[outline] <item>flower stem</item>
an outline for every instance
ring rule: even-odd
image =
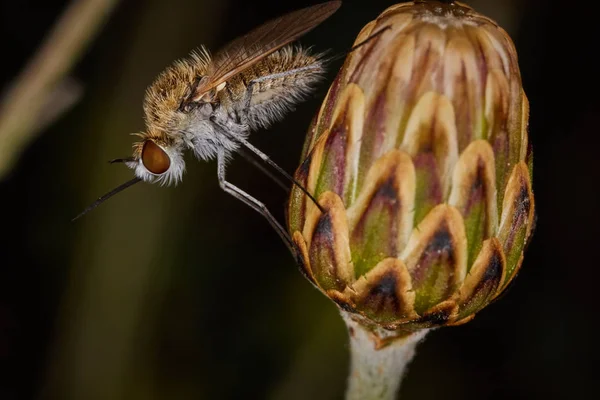
[[[422,330],[399,339],[381,348],[377,349],[371,333],[359,323],[344,315],[343,316],[350,333],[351,366],[346,395],[346,400],[384,400],[395,399],[403,376],[407,366],[414,356],[416,346],[426,334],[428,330]]]
[[[69,108],[80,96],[82,88],[65,78],[83,54],[86,47],[97,34],[114,8],[118,4],[118,0],[72,0],[45,39],[42,45],[0,101],[0,180],[7,174],[27,145],[43,127]]]

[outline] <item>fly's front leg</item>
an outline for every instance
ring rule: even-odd
[[[244,203],[265,217],[269,223],[285,243],[292,255],[296,255],[292,241],[290,237],[286,231],[270,212],[265,205],[247,193],[227,181],[225,177],[226,155],[224,150],[219,150],[217,158],[217,170],[220,187],[226,192]]]

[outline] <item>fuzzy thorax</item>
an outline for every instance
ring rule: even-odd
[[[145,121],[149,132],[156,132],[163,131],[168,135],[172,130],[177,128],[178,121],[186,115],[180,111],[180,106],[183,100],[191,95],[197,79],[206,75],[211,63],[210,53],[203,46],[200,49],[191,53],[188,57],[176,61],[159,75],[147,90],[144,101],[144,107]]]

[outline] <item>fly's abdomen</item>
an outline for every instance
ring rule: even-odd
[[[323,61],[320,55],[312,55],[306,50],[299,47],[286,46],[232,78],[221,93],[223,94],[222,103],[226,105],[253,129],[267,126],[279,119],[296,104],[303,100],[313,89],[323,74]],[[251,95],[249,108],[245,100],[248,93]],[[247,90],[251,85],[251,92]]]

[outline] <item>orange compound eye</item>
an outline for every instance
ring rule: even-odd
[[[169,157],[164,150],[152,141],[148,139],[143,145],[141,158],[144,166],[147,170],[156,175],[160,175],[164,173],[169,169],[171,161]]]

